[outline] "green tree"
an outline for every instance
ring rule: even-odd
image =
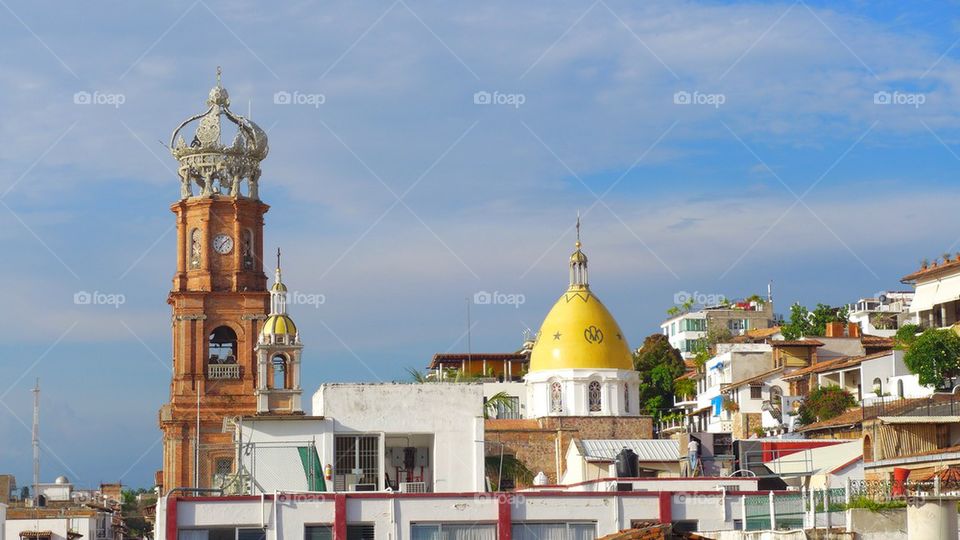
[[[909,346],[904,355],[904,363],[911,372],[917,375],[920,383],[926,385],[931,385],[937,388],[941,387],[946,379],[960,376],[960,337],[951,329],[941,329],[929,328],[915,338]]]
[[[725,325],[719,324],[712,324],[707,329],[706,336],[700,340],[693,351],[694,355],[694,361],[698,369],[702,370],[708,360],[710,360],[715,354],[716,345],[719,343],[728,343],[733,337],[731,332]]]
[[[905,324],[896,333],[894,338],[896,346],[896,348],[905,350],[910,348],[910,347],[922,331],[922,329],[919,325],[913,324]]]
[[[818,303],[813,311],[809,311],[806,307],[797,303],[791,306],[790,321],[781,327],[781,332],[786,340],[795,340],[805,336],[823,336],[826,332],[826,324],[833,322],[847,322],[849,317],[848,307],[833,308],[825,304]]]
[[[670,345],[668,338],[662,334],[653,334],[646,338],[642,346],[633,356],[634,367],[639,373],[639,401],[641,410],[648,414],[657,415],[672,405],[672,398],[674,391],[673,384],[675,379],[685,372],[684,363],[680,351]]]
[[[798,421],[805,426],[816,422],[828,420],[841,414],[857,403],[853,395],[848,391],[836,386],[822,386],[812,391],[802,403],[798,412]]]

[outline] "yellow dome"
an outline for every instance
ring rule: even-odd
[[[281,292],[286,293],[287,291],[287,287],[281,282],[277,281],[271,288],[271,291],[277,292]]]
[[[261,335],[269,335],[273,334],[280,335],[297,335],[297,330],[296,326],[291,318],[284,314],[275,314],[269,316],[265,321],[261,331]]]
[[[631,353],[625,338],[616,321],[606,308],[587,286],[572,286],[555,304],[544,320],[531,354],[530,371],[582,368],[589,369],[612,369],[633,370],[633,363]]]

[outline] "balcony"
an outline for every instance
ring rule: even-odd
[[[217,380],[240,379],[240,368],[239,364],[209,364],[207,372],[207,380]]]

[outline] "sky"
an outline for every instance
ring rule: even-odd
[[[64,474],[81,487],[119,480],[132,487],[150,487],[162,453],[156,413],[170,392],[170,312],[166,299],[175,267],[175,228],[170,206],[180,196],[175,161],[165,146],[178,123],[201,111],[219,65],[234,108],[268,130],[271,155],[262,163],[261,198],[272,207],[266,217],[266,249],[284,248],[284,280],[300,301],[290,307],[305,343],[303,372],[306,397],[324,382],[408,380],[407,369],[425,367],[434,353],[467,350],[467,306],[473,351],[514,351],[521,345],[524,329],[535,330],[565,286],[578,211],[593,289],[617,318],[631,346],[639,346],[683,293],[741,298],[773,288],[775,312],[787,313],[791,303],[842,305],[887,289],[909,289],[899,281],[926,259],[960,251],[959,174],[960,20],[957,2],[628,2],[617,0],[460,4],[414,0],[362,2],[273,2],[193,0],[156,3],[105,2],[57,4],[0,0],[0,236],[4,307],[0,329],[0,470],[30,483],[32,393],[36,377],[41,382],[41,480]],[[481,293],[498,293],[490,304],[473,302]]]

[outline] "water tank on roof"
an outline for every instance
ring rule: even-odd
[[[631,449],[625,447],[616,455],[615,464],[616,474],[617,478],[634,478],[639,476],[638,455]]]

